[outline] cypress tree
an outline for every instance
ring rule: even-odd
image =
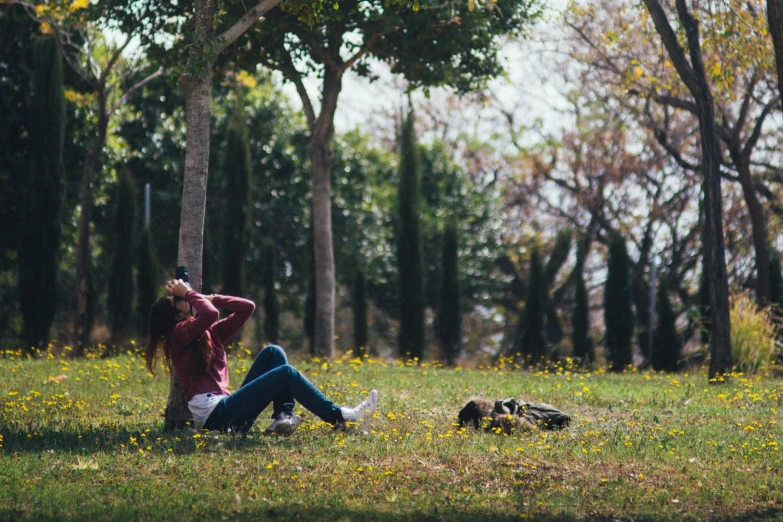
[[[249,232],[248,220],[250,199],[249,192],[251,165],[247,123],[243,108],[243,97],[239,96],[237,103],[233,110],[227,126],[222,171],[226,186],[226,200],[223,236],[224,243],[223,282],[223,292],[229,295],[243,296],[245,287],[245,264]],[[275,340],[277,335],[275,326]]]
[[[152,240],[152,235],[149,227],[145,225],[140,235],[138,251],[137,282],[137,314],[140,333],[143,335],[147,333],[149,312],[152,304],[158,296],[159,274],[159,268],[157,258]]]
[[[536,244],[531,253],[528,289],[524,312],[525,318],[525,325],[521,343],[521,353],[529,357],[531,364],[539,364],[545,355],[546,345],[545,317],[546,313],[546,290],[544,278],[544,271],[539,248]]]
[[[655,370],[663,370],[667,372],[676,372],[682,349],[681,341],[676,329],[676,318],[671,305],[666,277],[661,277],[656,298],[656,316],[657,322],[653,336],[653,344],[652,365]]]
[[[421,160],[414,129],[414,115],[411,109],[403,125],[400,144],[401,150],[399,172],[399,203],[400,229],[397,255],[398,261],[400,326],[398,344],[400,356],[421,359],[424,353],[424,309],[422,248],[419,225]]]
[[[38,38],[33,45],[33,68],[29,109],[29,150],[30,166],[22,191],[20,243],[18,252],[20,308],[23,318],[22,337],[25,349],[46,347],[56,309],[57,297],[57,260],[61,237],[61,209],[63,201],[63,147],[65,119],[65,103],[63,89],[63,72],[60,48],[56,38]]]
[[[365,283],[365,277],[362,271],[357,264],[354,277],[352,292],[353,318],[354,326],[354,354],[358,356],[363,356],[369,354],[368,345],[368,307]]]
[[[624,239],[618,234],[613,234],[610,240],[608,252],[608,272],[604,295],[604,314],[606,333],[606,343],[608,359],[611,364],[612,371],[621,371],[628,365],[632,363],[632,339],[634,328],[634,316],[632,306],[632,297],[630,277],[630,261]]]
[[[118,180],[115,196],[115,235],[116,239],[109,283],[107,309],[108,307],[112,337],[112,342],[116,344],[124,338],[130,330],[132,318],[133,280],[132,274],[133,260],[133,234],[136,217],[135,193],[136,195],[135,183],[131,174],[125,167],[118,169]]]
[[[275,266],[275,250],[272,241],[268,240],[265,244],[264,267],[264,329],[265,341],[270,344],[277,344],[279,339],[279,308],[275,286],[276,273]]]
[[[769,248],[770,254],[769,271],[770,269],[770,296],[771,302],[779,307],[783,304],[783,268],[781,265],[780,255],[777,250],[770,246]]]
[[[453,365],[456,361],[460,353],[462,332],[461,325],[461,315],[458,266],[458,240],[456,222],[450,221],[445,228],[443,244],[442,274],[441,287],[439,294],[438,312],[436,321],[439,340],[446,364]]]
[[[589,297],[584,278],[584,266],[586,254],[581,248],[577,255],[577,261],[575,269],[575,299],[573,317],[573,329],[572,336],[574,357],[580,360],[583,364],[592,362],[594,359],[594,348],[592,340],[589,334]]]

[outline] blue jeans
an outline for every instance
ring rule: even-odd
[[[324,421],[335,424],[342,420],[341,408],[328,399],[296,369],[289,365],[284,351],[278,346],[270,345],[263,349],[258,355],[239,389],[219,402],[204,424],[204,429],[226,431],[230,428],[236,432],[247,432],[264,409],[272,402],[273,406],[272,418],[276,418],[281,412],[292,414],[296,401]]]

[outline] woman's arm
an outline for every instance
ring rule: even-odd
[[[184,300],[192,306],[196,315],[195,319],[181,321],[172,328],[169,339],[173,343],[184,346],[201,336],[219,317],[218,311],[208,299],[202,295],[190,289],[184,296]]]
[[[218,308],[225,308],[232,312],[229,316],[217,322],[212,329],[212,333],[218,337],[224,345],[231,338],[247,320],[251,316],[255,309],[255,304],[250,300],[237,297],[217,295],[213,295],[211,299],[212,305]]]

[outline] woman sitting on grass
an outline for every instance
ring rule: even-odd
[[[246,299],[220,295],[204,296],[192,290],[182,280],[170,280],[165,287],[170,296],[158,298],[151,307],[149,318],[149,335],[145,351],[148,370],[153,373],[159,346],[162,345],[166,365],[171,372],[172,365],[181,385],[190,410],[198,428],[224,431],[247,432],[267,405],[273,404],[273,421],[265,432],[288,435],[294,432],[301,422],[301,418],[293,413],[295,400],[324,421],[340,428],[348,422],[362,424],[374,414],[378,399],[377,390],[372,390],[368,397],[354,408],[341,407],[329,400],[297,370],[288,364],[285,353],[279,346],[268,346],[259,353],[239,389],[233,393],[228,392],[229,375],[224,345],[253,313],[256,304]],[[217,308],[225,308],[232,312],[227,318],[220,320]]]

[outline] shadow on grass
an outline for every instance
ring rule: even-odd
[[[101,426],[91,429],[76,427],[49,428],[16,430],[0,426],[0,432],[2,447],[0,454],[56,452],[63,452],[81,455],[97,453],[112,454],[152,446],[156,450],[165,450],[171,447],[173,455],[193,454],[199,442],[206,442],[208,447],[219,444],[228,449],[235,449],[265,447],[271,444],[284,444],[294,447],[303,443],[296,438],[266,437],[262,436],[263,428],[253,427],[248,436],[209,432],[187,429],[168,432],[163,430],[162,422],[157,424],[140,424],[134,427],[122,426]]]
[[[506,522],[521,520],[520,513],[500,514],[474,510],[461,510],[457,507],[424,511],[417,511],[402,509],[398,512],[325,506],[306,508],[292,506],[285,508],[264,508],[230,512],[220,511],[209,512],[157,513],[145,513],[133,510],[129,511],[88,510],[68,515],[58,513],[24,512],[0,507],[0,520],[73,521],[89,521],[108,520],[116,521],[135,520],[190,520],[275,521],[279,520],[318,521],[327,520],[349,522],[405,522],[410,521],[487,522],[491,521]],[[551,522],[595,521],[600,522],[653,522],[675,520],[692,520],[692,518],[681,518],[676,514],[663,512],[658,515],[639,515],[632,513],[624,514],[575,516],[567,514],[544,515],[529,513],[524,519]],[[725,515],[698,519],[707,522],[747,522],[779,520],[783,512],[779,509],[765,509],[737,515]]]

